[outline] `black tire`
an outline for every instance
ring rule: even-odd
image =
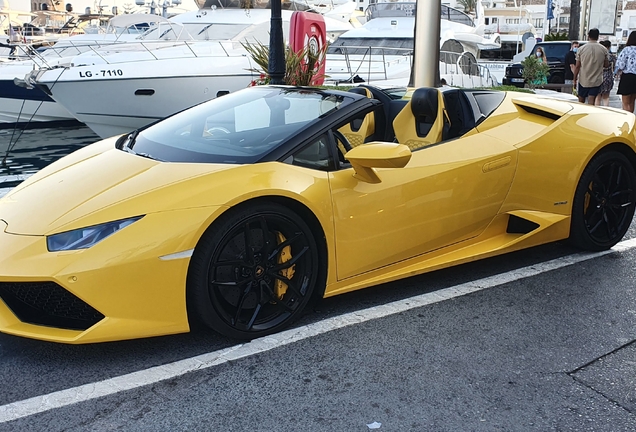
[[[634,215],[635,205],[636,174],[630,161],[621,153],[614,151],[606,151],[594,157],[583,172],[574,196],[570,234],[570,242],[574,245],[585,250],[598,251],[609,249],[621,240],[627,231]]]
[[[222,216],[206,232],[195,249],[191,262],[187,287],[189,312],[203,324],[228,337],[246,340],[253,339],[280,331],[299,318],[306,307],[313,299],[316,285],[324,282],[318,248],[310,229],[300,216],[281,205],[273,203],[261,203],[247,206]]]

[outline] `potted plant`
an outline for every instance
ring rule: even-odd
[[[536,87],[547,83],[547,79],[549,75],[549,67],[547,63],[542,62],[535,56],[529,56],[521,62],[523,69],[522,76],[526,81],[526,85],[531,89],[535,89]]]
[[[319,73],[320,67],[325,58],[326,46],[316,52],[308,46],[305,47],[297,52],[295,52],[288,46],[285,47],[285,71],[284,82],[289,85],[302,86],[310,86],[319,78],[324,78],[325,76]],[[252,82],[252,85],[263,85],[269,83],[268,65],[269,63],[269,48],[260,42],[252,43],[247,42],[242,44],[257,67],[247,70],[261,74],[260,78]]]

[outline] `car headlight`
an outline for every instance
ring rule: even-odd
[[[86,249],[91,247],[109,236],[144,217],[142,215],[134,217],[83,228],[47,236],[47,248],[49,252],[76,250],[81,249]]]

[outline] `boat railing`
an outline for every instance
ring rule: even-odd
[[[233,55],[227,50],[226,44],[232,44],[236,49],[238,42],[223,40],[213,41],[201,41],[197,40],[193,41],[177,40],[151,40],[147,41],[138,40],[126,42],[126,52],[132,53],[135,52],[147,53],[155,60],[166,60],[182,58],[215,57],[230,57]],[[102,47],[90,47],[94,54],[101,58],[105,64],[115,64],[131,60],[131,58],[122,59],[120,56],[115,60],[109,58],[111,53],[99,49]],[[183,46],[186,50],[167,51],[168,48],[178,48]],[[241,51],[237,56],[247,56],[247,51]],[[221,49],[214,52],[209,48],[219,47]],[[159,55],[166,53],[166,55]]]
[[[496,81],[491,74],[489,69],[485,66],[479,64],[473,55],[467,52],[461,53],[441,51],[440,54],[440,75],[445,77],[448,85],[460,87],[472,87],[477,86],[490,87],[496,84]]]
[[[375,80],[385,80],[389,79],[389,74],[387,68],[390,62],[400,61],[409,61],[409,67],[412,67],[413,48],[407,48],[370,46],[362,46],[358,45],[352,46],[341,45],[330,47],[327,52],[326,63],[328,67],[335,62],[340,61],[344,62],[348,78],[342,81],[351,81],[357,76],[362,78],[366,78],[366,83]]]
[[[0,49],[2,49],[2,54],[0,54],[0,62],[11,61],[16,61],[29,60],[36,50],[32,46],[31,44],[25,43],[16,43],[8,44],[0,43]]]
[[[102,41],[86,40],[77,42],[69,40],[66,40],[63,45],[47,47],[43,50],[28,45],[20,46],[21,52],[18,56],[14,55],[9,56],[11,60],[32,60],[37,66],[50,68],[56,65],[60,59],[69,58],[92,49],[100,48],[117,44],[123,44],[127,41],[119,40],[106,40]]]
[[[340,82],[354,82],[357,77],[365,80],[365,82],[378,81],[391,79],[389,68],[399,61],[408,62],[408,67],[412,67],[413,61],[413,48],[405,48],[368,46],[331,46],[327,54],[327,67],[333,71],[339,66],[345,71],[339,74],[347,76],[343,79],[336,80]],[[465,52],[461,53],[445,51],[440,51],[439,63],[440,63],[440,75],[462,75],[477,78],[485,86],[491,86],[494,82],[488,68],[479,64],[472,54]]]

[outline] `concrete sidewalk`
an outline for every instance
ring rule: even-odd
[[[613,88],[610,94],[610,98],[609,105],[610,107],[622,109],[622,101],[621,96],[617,94],[618,84],[618,80],[616,80]],[[535,92],[538,94],[551,96],[564,99],[570,99],[572,93],[562,93],[556,90],[550,89],[535,89]]]

